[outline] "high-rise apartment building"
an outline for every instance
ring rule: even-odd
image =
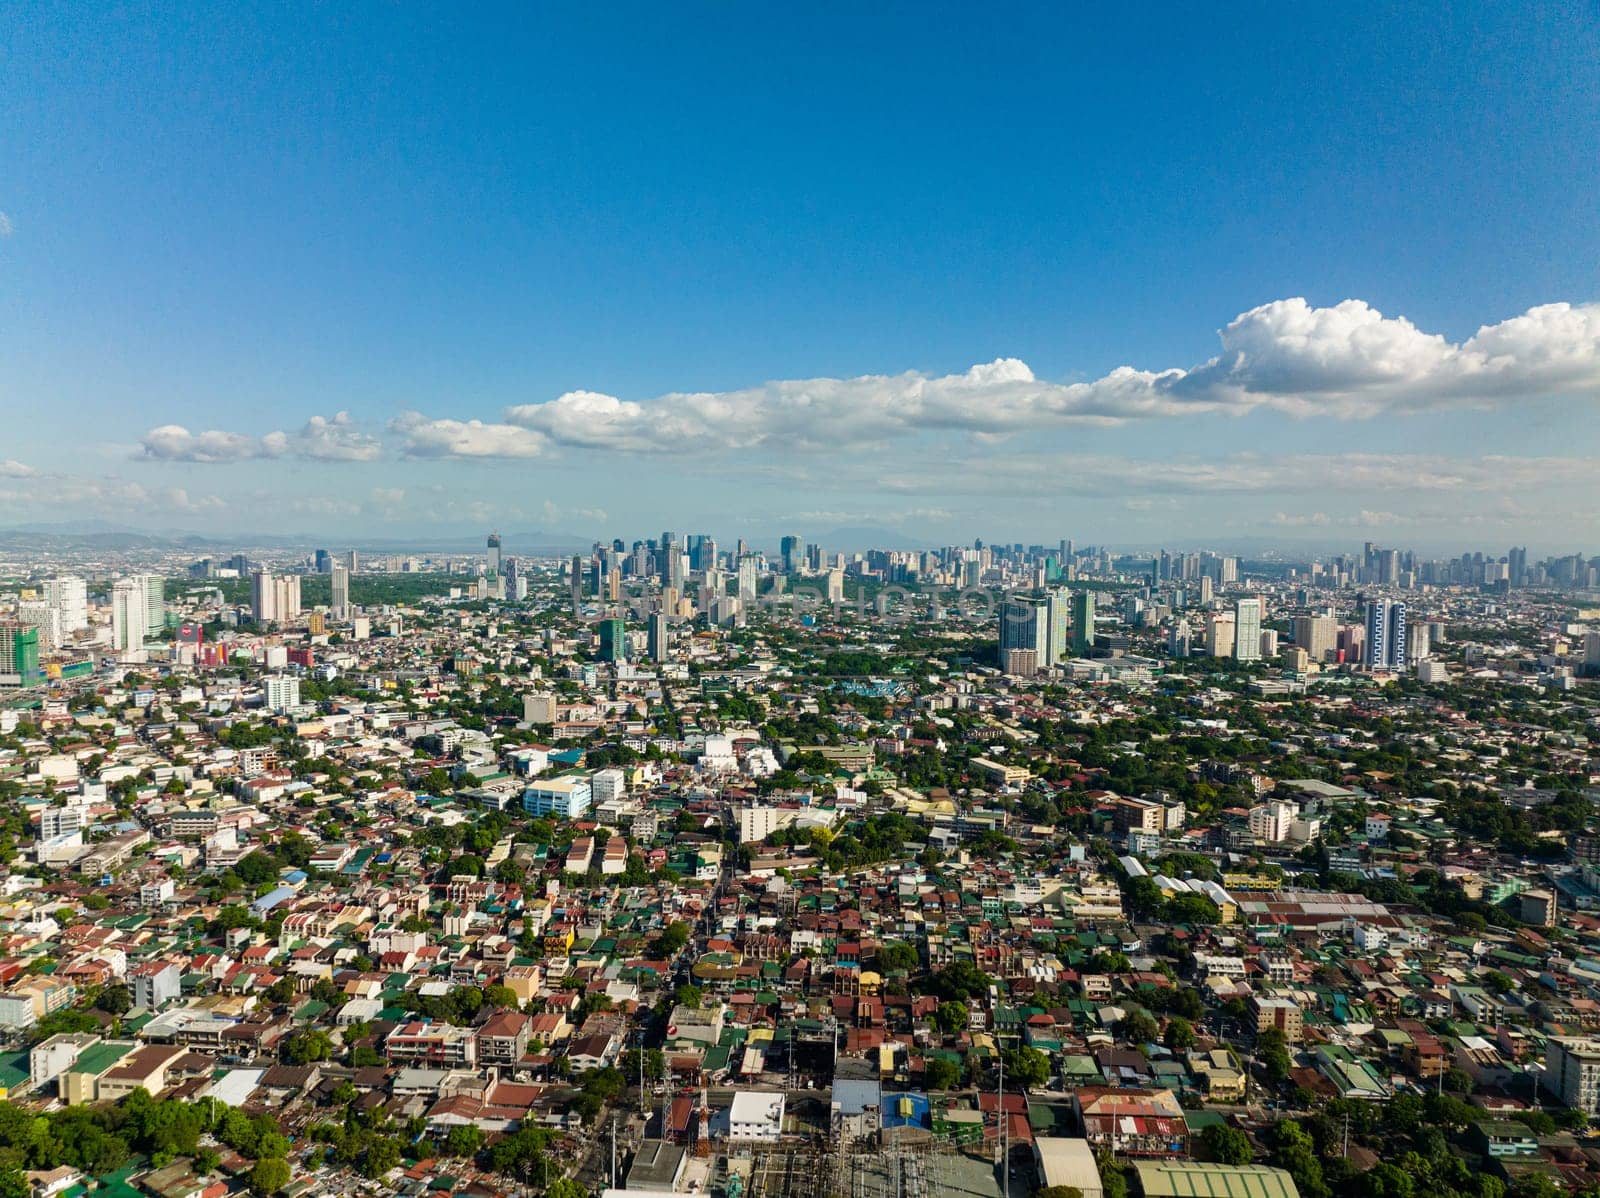
[[[608,618],[600,621],[598,626],[599,644],[599,656],[601,661],[614,663],[627,661],[627,641],[624,621],[619,618]]]
[[[350,574],[348,568],[341,564],[335,564],[331,571],[330,612],[334,618],[340,620],[348,618],[350,611],[349,584]]]
[[[1074,656],[1085,656],[1094,644],[1096,599],[1095,594],[1092,590],[1081,590],[1073,593],[1071,602],[1072,608],[1072,652]]]
[[[998,649],[1000,666],[1005,669],[1008,653],[1014,650],[1024,650],[1033,653],[1036,668],[1046,662],[1048,655],[1049,633],[1049,610],[1045,601],[1026,597],[1016,597],[1001,603],[998,624]]]
[[[277,605],[277,595],[274,576],[263,569],[258,569],[251,574],[251,617],[253,622],[259,625],[276,622],[278,618]]]
[[[1579,1037],[1551,1036],[1547,1043],[1544,1085],[1569,1109],[1581,1111],[1593,1116],[1600,1113],[1600,1041]]]
[[[1214,657],[1232,656],[1236,642],[1235,618],[1232,613],[1214,612],[1207,615],[1206,628],[1206,655]]]
[[[265,680],[265,695],[266,705],[269,710],[280,713],[294,709],[300,705],[300,682],[298,678],[286,675],[270,675]]]
[[[1295,616],[1292,622],[1293,637],[1296,645],[1305,650],[1312,662],[1322,662],[1332,655],[1336,647],[1338,627],[1337,621],[1333,616],[1323,615]]]
[[[1233,656],[1236,660],[1245,661],[1259,660],[1261,656],[1261,639],[1263,611],[1263,601],[1258,597],[1238,599],[1235,604],[1235,637]]]
[[[83,578],[74,576],[61,576],[48,580],[45,584],[45,601],[60,611],[62,631],[65,637],[89,627],[86,584]]]
[[[1369,670],[1383,672],[1404,671],[1409,663],[1407,639],[1406,606],[1403,602],[1386,600],[1370,601],[1367,610],[1364,661]]]
[[[251,573],[251,619],[257,624],[288,624],[298,620],[302,610],[301,591],[301,579],[299,575],[275,575],[263,569],[257,569]]]
[[[665,612],[655,612],[649,617],[648,632],[648,654],[651,660],[658,663],[665,660],[669,649],[669,633],[668,618]]]
[[[145,633],[151,636],[159,635],[165,628],[166,607],[165,598],[165,579],[158,575],[142,575],[142,581],[146,592],[145,609],[146,622]]]
[[[40,681],[39,652],[39,632],[36,626],[17,621],[0,621],[0,686],[30,686]]]
[[[145,607],[148,594],[141,578],[123,578],[114,584],[112,590],[112,647],[115,652],[124,653],[142,650],[148,622]]]

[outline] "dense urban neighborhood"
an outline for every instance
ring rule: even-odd
[[[36,543],[0,554],[0,1195],[646,1195],[1052,1198],[1525,1198],[1600,1190],[1600,559],[1470,555],[1437,561],[1384,547],[1318,560],[1012,544],[839,554],[791,536],[772,549],[668,534],[569,554],[422,553],[256,551],[202,558],[170,548]]]

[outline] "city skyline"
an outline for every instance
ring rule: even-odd
[[[1583,206],[1600,168],[1566,148],[1600,141],[1597,32],[1574,14],[1466,10],[1439,16],[1425,45],[1383,14],[1341,13],[1317,29],[1269,12],[1237,46],[1189,16],[1095,18],[1025,9],[1009,27],[954,11],[922,28],[888,11],[850,23],[636,11],[528,23],[492,14],[307,15],[294,37],[271,15],[10,13],[3,20],[15,67],[3,82],[14,169],[0,194],[0,308],[9,332],[0,388],[15,413],[0,451],[0,527],[103,520],[140,529],[390,539],[471,535],[486,526],[589,538],[655,518],[767,538],[793,527],[883,529],[925,545],[1072,531],[1095,543],[1353,544],[1375,536],[1445,551],[1499,542],[1559,553],[1600,539],[1592,463],[1600,454],[1600,312],[1592,267],[1600,242]],[[929,91],[920,65],[966,51],[970,70]]]

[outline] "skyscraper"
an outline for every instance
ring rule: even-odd
[[[999,665],[1005,669],[1008,651],[1019,650],[1034,654],[1032,661],[1037,669],[1047,660],[1049,639],[1049,608],[1044,600],[1017,596],[1002,603],[999,610],[998,639]]]
[[[1072,651],[1074,656],[1085,656],[1093,646],[1094,638],[1096,601],[1094,592],[1090,590],[1080,590],[1072,594]]]
[[[1312,661],[1319,662],[1326,660],[1336,647],[1337,623],[1333,616],[1321,615],[1295,616],[1292,624],[1294,640],[1297,646],[1304,649]]]
[[[86,629],[89,623],[88,617],[86,583],[80,576],[61,576],[45,582],[45,600],[60,611],[62,631],[66,635]]]
[[[1058,665],[1067,660],[1072,639],[1071,593],[1064,588],[1054,588],[1047,592],[1046,597],[1048,636],[1043,664],[1047,667]]]
[[[142,575],[142,581],[146,591],[145,631],[147,635],[155,636],[164,631],[166,608],[164,593],[164,578],[158,575]]]
[[[1509,582],[1512,587],[1522,587],[1526,585],[1527,579],[1527,552],[1526,547],[1513,547],[1508,553],[1508,572]]]
[[[1261,656],[1261,640],[1263,604],[1259,597],[1237,599],[1235,606],[1235,638],[1233,655],[1236,660],[1243,661],[1259,660]]]
[[[275,622],[279,619],[277,604],[278,593],[274,576],[263,569],[258,569],[251,574],[251,619],[257,625]]]
[[[648,653],[651,660],[658,663],[665,660],[669,647],[669,629],[667,615],[663,612],[655,612],[649,617],[648,634]]]
[[[625,625],[621,618],[608,618],[600,621],[598,626],[599,642],[599,656],[601,661],[614,663],[627,661],[627,645]]]
[[[487,573],[492,577],[500,575],[502,571],[502,542],[498,532],[491,532],[487,538],[486,561]]]
[[[16,621],[0,621],[0,686],[29,686],[39,681],[39,632],[38,627]]]
[[[1367,669],[1380,672],[1403,671],[1408,666],[1407,619],[1406,604],[1397,601],[1375,600],[1369,603],[1367,611],[1364,659]]]
[[[320,574],[326,574],[330,572],[332,567],[332,557],[327,549],[316,549],[314,559],[314,567],[316,572]]]
[[[348,618],[350,609],[349,592],[349,571],[345,566],[336,564],[332,568],[330,598],[330,611],[334,618],[342,620]]]
[[[147,592],[140,578],[124,578],[114,584],[112,590],[112,649],[119,653],[133,652],[142,649],[147,622],[145,606]]]
[[[803,548],[803,541],[800,536],[788,535],[782,538],[780,542],[780,554],[785,573],[794,573],[798,571],[800,565]]]

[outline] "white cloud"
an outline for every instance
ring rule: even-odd
[[[151,487],[113,477],[94,478],[70,475],[35,473],[24,488],[0,489],[0,501],[17,507],[57,513],[64,511],[85,512],[113,518],[122,518],[134,513],[148,514],[154,512],[192,514],[220,511],[228,505],[221,498],[212,494],[194,495],[180,487]]]
[[[142,440],[143,456],[159,460],[207,463],[226,463],[252,459],[294,457],[323,461],[370,461],[380,456],[379,440],[361,431],[345,411],[340,411],[330,418],[313,415],[301,429],[293,433],[270,432],[262,436],[219,430],[193,432],[181,425],[165,425],[150,430]]]
[[[540,433],[512,425],[487,423],[476,420],[429,419],[417,413],[407,413],[389,422],[389,430],[402,436],[402,452],[411,457],[500,458],[516,459],[542,456],[549,448],[548,440]]]
[[[10,217],[4,212],[0,210],[0,237],[10,237],[14,231],[14,226]]]
[[[548,499],[542,503],[537,517],[544,526],[552,526],[575,521],[587,524],[605,524],[609,518],[605,509],[563,507]]]
[[[906,494],[1012,494],[1085,496],[1364,493],[1500,493],[1588,485],[1594,476],[1594,464],[1585,458],[1487,456],[1457,459],[1440,455],[1354,453],[1269,455],[1241,454],[1215,459],[1156,460],[1115,456],[1027,454],[951,460],[908,474],[875,476],[846,469],[832,471],[834,482],[875,485],[878,489]]]
[[[1220,353],[1197,367],[1154,370],[1122,365],[1094,381],[1063,383],[1039,379],[1024,361],[1005,357],[942,377],[918,373],[782,380],[725,392],[675,392],[639,402],[584,389],[507,408],[498,422],[402,414],[387,425],[402,455],[416,458],[525,459],[542,457],[559,448],[647,454],[702,455],[711,451],[864,449],[923,434],[959,433],[986,443],[1028,432],[1202,414],[1240,415],[1261,409],[1355,420],[1380,413],[1506,406],[1537,399],[1600,396],[1600,304],[1541,305],[1456,343],[1353,298],[1323,309],[1291,297],[1243,312],[1219,331]],[[149,431],[142,452],[150,458],[203,462],[296,456],[326,461],[373,460],[381,447],[341,412],[330,418],[314,417],[298,432],[260,435],[166,425]]]
[[[0,477],[9,478],[29,478],[37,475],[38,471],[17,460],[11,459],[2,459],[0,463]]]
[[[1389,318],[1359,299],[1319,309],[1295,297],[1244,312],[1219,332],[1223,352],[1196,368],[1152,371],[1123,366],[1090,383],[1055,383],[1038,379],[1023,361],[1005,357],[958,374],[934,377],[918,373],[778,381],[730,392],[673,393],[640,403],[590,391],[571,391],[549,402],[512,406],[504,414],[505,423],[547,436],[555,445],[645,453],[686,453],[780,445],[789,450],[870,445],[892,436],[947,429],[989,437],[1060,425],[1097,424],[1198,413],[1244,413],[1263,406],[1303,416],[1364,417],[1381,412],[1493,406],[1554,395],[1600,395],[1600,305],[1545,304],[1498,325],[1486,326],[1461,345],[1422,331],[1404,317]]]

